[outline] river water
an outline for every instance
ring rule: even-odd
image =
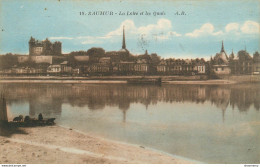
[[[43,117],[57,117],[56,124],[61,125],[106,138],[152,148],[176,155],[206,163],[260,163],[260,84],[224,85],[166,85],[158,86],[146,85],[108,84],[0,84],[0,89],[5,95],[7,102],[8,115],[9,119],[19,115],[29,115],[36,118],[39,113],[43,113]]]

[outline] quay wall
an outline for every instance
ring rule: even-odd
[[[97,76],[81,77],[73,76],[75,77],[67,76],[4,76],[0,77],[0,82],[7,82],[7,80],[10,84],[13,81],[26,82],[38,82],[36,83],[45,82],[57,82],[55,83],[61,82],[65,83],[69,82],[74,83],[106,83],[107,80],[109,84],[110,83],[114,82],[117,83],[126,83],[128,79],[138,79],[143,78],[143,77],[152,79],[153,78],[161,78],[162,82],[175,81],[208,81],[212,82],[216,81],[217,84],[219,80],[232,81],[232,83],[260,83],[260,75],[231,75],[219,76],[218,79],[213,79],[209,77],[206,75],[196,75],[194,76]]]

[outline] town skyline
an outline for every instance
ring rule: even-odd
[[[37,7],[37,3],[30,3],[26,0],[24,1],[1,1],[3,9],[0,13],[2,17],[4,13],[12,13],[8,19],[3,18],[0,22],[0,26],[2,30],[0,33],[2,39],[1,44],[0,54],[10,53],[27,54],[29,49],[27,43],[29,37],[33,36],[40,40],[44,40],[48,36],[50,41],[61,41],[63,45],[63,53],[69,53],[73,51],[87,50],[93,47],[99,47],[103,48],[107,51],[119,50],[121,42],[121,33],[123,26],[125,26],[127,47],[130,52],[135,55],[139,54],[143,54],[147,49],[149,53],[156,53],[163,58],[198,58],[202,57],[208,59],[215,54],[219,52],[219,46],[224,39],[227,54],[231,54],[233,48],[234,54],[240,50],[246,48],[250,55],[259,50],[259,10],[260,6],[258,2],[252,0],[246,2],[242,0],[225,3],[215,1],[210,4],[216,6],[218,10],[211,11],[208,3],[200,3],[193,1],[178,2],[178,1],[161,2],[155,1],[152,3],[143,1],[138,8],[133,2],[123,1],[120,3],[116,0],[111,1],[109,4],[105,3],[91,3],[87,1],[79,1],[76,5],[66,1],[57,2],[47,1],[44,6]],[[105,9],[113,12],[150,11],[152,14],[154,11],[163,12],[157,9],[163,9],[165,15],[153,16],[120,16],[116,15],[110,16],[82,16],[79,12],[86,11],[100,11]],[[185,11],[187,15],[181,16],[175,16],[176,12],[180,12]],[[7,20],[15,20],[17,21],[11,22]],[[30,7],[30,12],[26,9]],[[251,11],[247,10],[250,7]]]
[[[7,54],[1,57],[1,75],[22,75],[26,74],[41,75],[75,75],[79,76],[100,75],[171,75],[204,75],[207,77],[216,77],[233,74],[259,74],[260,67],[259,62],[260,57],[258,51],[253,54],[253,58],[246,50],[241,50],[235,55],[233,51],[230,55],[227,54],[224,47],[224,42],[222,41],[220,52],[216,53],[216,55],[205,61],[205,58],[187,59],[175,59],[169,58],[163,59],[155,53],[149,54],[147,49],[144,54],[134,55],[127,49],[125,31],[125,29],[123,25],[122,34],[122,49],[115,51],[106,51],[102,48],[91,48],[86,51],[77,51],[66,54],[62,54],[62,43],[59,41],[52,42],[47,38],[41,42],[31,36],[30,40],[28,41],[29,49],[29,55],[19,55]]]
[[[148,50],[146,50],[142,53],[134,53],[127,49],[127,40],[125,36],[125,28],[124,24],[122,27],[120,38],[121,36],[121,44],[122,48],[118,47],[120,49],[114,50],[106,50],[103,48],[98,46],[96,47],[89,48],[85,50],[76,50],[65,53],[63,51],[63,43],[60,41],[56,40],[52,40],[51,41],[52,37],[46,37],[45,39],[41,40],[38,39],[31,36],[28,45],[28,52],[24,54],[14,53],[9,52],[1,55],[6,55],[10,54],[15,55],[28,55],[28,56],[32,55],[30,47],[32,40],[37,44],[37,43],[41,45],[42,48],[45,41],[50,42],[50,44],[56,44],[60,45],[58,47],[59,49],[52,53],[52,48],[49,48],[50,50],[42,52],[37,56],[44,56],[49,55],[58,56],[62,55],[64,56],[69,55],[73,53],[77,53],[81,52],[86,54],[89,50],[94,49],[102,49],[106,52],[104,53],[115,52],[119,52],[123,49],[127,51],[132,56],[137,57],[141,55],[149,54],[155,54],[161,58],[162,59],[189,59],[201,59],[201,58],[207,61],[208,61],[218,54],[220,50],[220,52],[225,52],[229,58],[230,54],[236,56],[233,58],[238,59],[237,55],[239,51],[244,51],[248,53],[251,57],[257,52],[260,52],[257,50],[251,53],[247,51],[247,47],[245,44],[245,47],[237,50],[237,52],[232,49],[231,53],[227,52],[226,48],[226,46],[224,50],[224,40],[220,40],[218,48],[222,48],[220,49],[216,53],[212,53],[209,57],[202,57],[204,56],[198,57],[174,57],[174,54],[170,57],[164,57],[155,52],[148,52]]]
[[[215,53],[210,54],[210,56],[206,56],[204,57],[200,55],[199,55],[196,57],[188,57],[182,56],[182,57],[171,55],[164,57],[166,56],[162,56],[156,52],[149,52],[149,54],[155,54],[162,58],[163,59],[169,59],[173,58],[180,59],[193,59],[202,58],[208,61],[221,51],[223,49],[220,49],[221,45],[223,46],[224,40],[222,40],[218,42],[219,44],[217,48],[218,48],[218,51]],[[104,49],[106,53],[107,52],[116,52],[121,49],[120,48],[119,46],[117,50],[106,50],[102,47],[101,46],[97,46],[95,47],[89,48],[85,50],[73,50],[69,52],[63,52],[63,47],[61,47],[61,54],[64,55],[70,54],[74,52],[86,52],[91,49],[95,48]],[[244,48],[241,48],[236,51],[235,52],[233,48],[232,47],[231,52],[226,51],[231,49],[226,49],[226,47],[225,46],[225,51],[228,56],[229,56],[232,54],[236,55],[235,56],[235,58],[237,58],[237,54],[238,52],[243,50],[250,54],[249,55],[253,56],[254,53],[259,52],[259,50],[256,50],[251,53],[252,52],[248,52],[247,48],[246,44]],[[52,37],[49,38],[47,37],[41,40],[34,38],[38,42],[42,42],[47,40],[51,42],[52,43],[60,43],[64,44],[60,41],[58,40],[52,40],[51,41]],[[29,50],[30,50],[28,46],[28,52],[24,53],[15,53],[9,52],[1,54],[0,55],[5,55],[9,54],[18,55],[30,55]],[[137,56],[145,54],[149,51],[147,50],[146,50],[142,53],[134,53],[130,51],[128,52],[133,56]],[[126,43],[126,41],[124,37],[124,43]],[[125,44],[124,49],[125,48],[127,48]],[[122,37],[122,33],[120,36]],[[124,27],[123,30],[121,31],[124,31]],[[32,36],[31,37],[32,39]]]

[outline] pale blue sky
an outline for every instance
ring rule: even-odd
[[[11,52],[14,53],[28,53],[28,41],[31,35],[37,39],[42,40],[47,37],[52,41],[58,40],[62,42],[63,49],[63,53],[80,50],[87,50],[92,47],[102,47],[107,51],[121,49],[121,40],[122,26],[125,25],[126,31],[126,42],[128,50],[134,54],[143,53],[147,49],[149,53],[156,53],[162,57],[176,57],[180,58],[209,57],[220,51],[221,44],[221,40],[224,40],[225,48],[229,55],[233,48],[235,53],[240,50],[246,47],[248,52],[252,53],[260,50],[259,28],[260,18],[260,1],[256,0],[219,1],[215,0],[211,1],[207,0],[171,1],[160,2],[159,0],[125,1],[114,0],[93,2],[85,0],[77,0],[73,1],[65,0],[39,0],[35,1],[29,0],[0,0],[0,54]],[[78,12],[103,11],[113,11],[114,13],[132,11],[140,12],[147,11],[152,13],[155,11],[160,12],[164,11],[166,15],[160,16],[121,16],[117,15],[109,16],[80,16]],[[187,14],[181,17],[174,14],[178,11],[183,11]]]

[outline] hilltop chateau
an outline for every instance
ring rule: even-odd
[[[200,78],[204,78],[218,76],[224,76],[233,74],[237,75],[246,74],[260,74],[260,56],[258,52],[254,53],[252,58],[246,50],[241,50],[236,55],[232,52],[229,57],[224,48],[224,43],[222,40],[221,51],[218,53],[208,61],[204,60],[203,58],[189,59],[177,59],[173,58],[163,59],[155,53],[149,54],[147,50],[143,54],[137,55],[132,55],[127,48],[125,30],[123,26],[122,37],[122,47],[117,51],[106,51],[102,48],[91,48],[86,51],[74,51],[68,54],[62,54],[62,43],[57,41],[53,43],[48,40],[39,41],[32,37],[29,39],[29,55],[2,55],[0,58],[0,75],[44,75],[73,76],[88,76],[121,75],[137,75],[141,76],[148,75],[165,75],[169,76],[174,75],[198,76]]]
[[[48,38],[45,39],[47,40],[39,41],[34,39],[36,38],[31,37],[29,41],[29,55],[33,56],[40,55],[61,55],[62,53],[62,46],[61,42],[57,42],[57,41],[53,43],[48,40]]]

